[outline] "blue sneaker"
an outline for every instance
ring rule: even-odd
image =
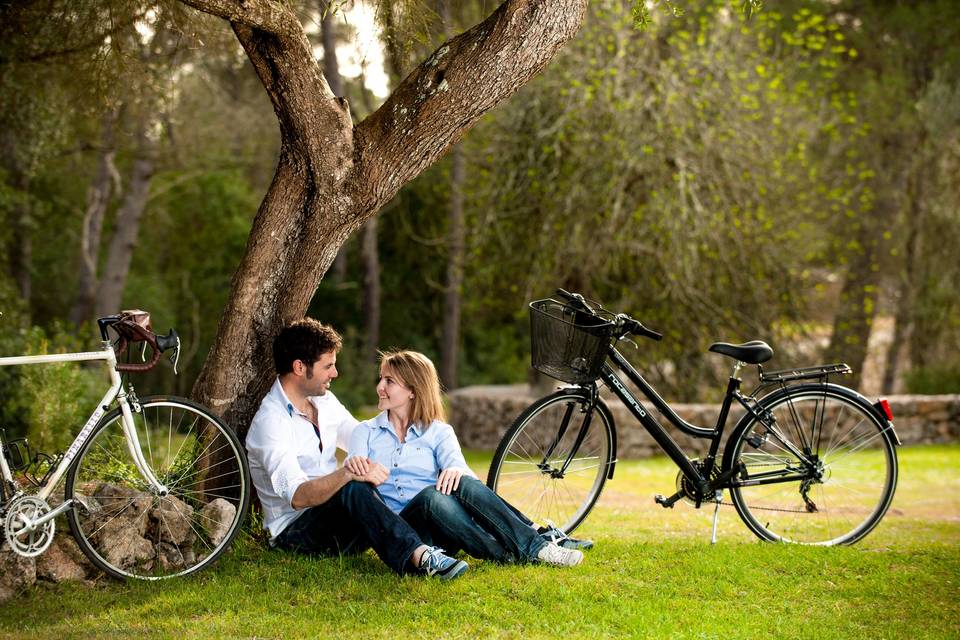
[[[549,542],[552,542],[565,549],[578,550],[588,550],[593,548],[594,544],[593,540],[572,538],[561,530],[552,525],[552,523],[548,523],[548,526],[538,529],[538,534]]]
[[[467,571],[469,565],[464,561],[455,559],[444,554],[442,549],[438,547],[428,547],[421,558],[420,567],[427,575],[433,577],[435,576],[442,580],[450,580],[458,577]]]

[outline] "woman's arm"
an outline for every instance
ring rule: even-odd
[[[436,489],[442,493],[448,495],[459,487],[460,480],[464,475],[476,477],[467,465],[457,438],[452,426],[443,423],[439,423],[430,428],[438,428],[442,429],[435,451],[438,466],[441,470],[437,480]]]

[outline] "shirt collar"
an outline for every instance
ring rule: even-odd
[[[274,402],[283,408],[290,417],[297,415],[302,415],[289,399],[284,390],[278,376],[275,381],[270,393]],[[328,390],[324,396],[308,396],[307,400],[319,410],[320,403],[332,393]]]
[[[276,379],[270,392],[271,399],[282,407],[290,417],[293,417],[295,409],[285,392],[278,376]]]
[[[380,428],[387,430],[396,437],[396,433],[392,424],[389,419],[387,411],[383,411],[375,417],[375,425]],[[408,435],[411,433],[418,438],[422,436],[425,430],[419,424],[412,424],[408,430]]]

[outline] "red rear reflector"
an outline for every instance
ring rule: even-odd
[[[887,399],[881,398],[878,403],[883,412],[886,416],[888,420],[892,422],[894,418],[890,405]]]

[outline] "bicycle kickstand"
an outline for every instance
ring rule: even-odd
[[[715,493],[715,509],[713,517],[712,529],[711,544],[716,544],[717,538],[717,528],[720,508],[722,501],[722,490],[718,489]]]

